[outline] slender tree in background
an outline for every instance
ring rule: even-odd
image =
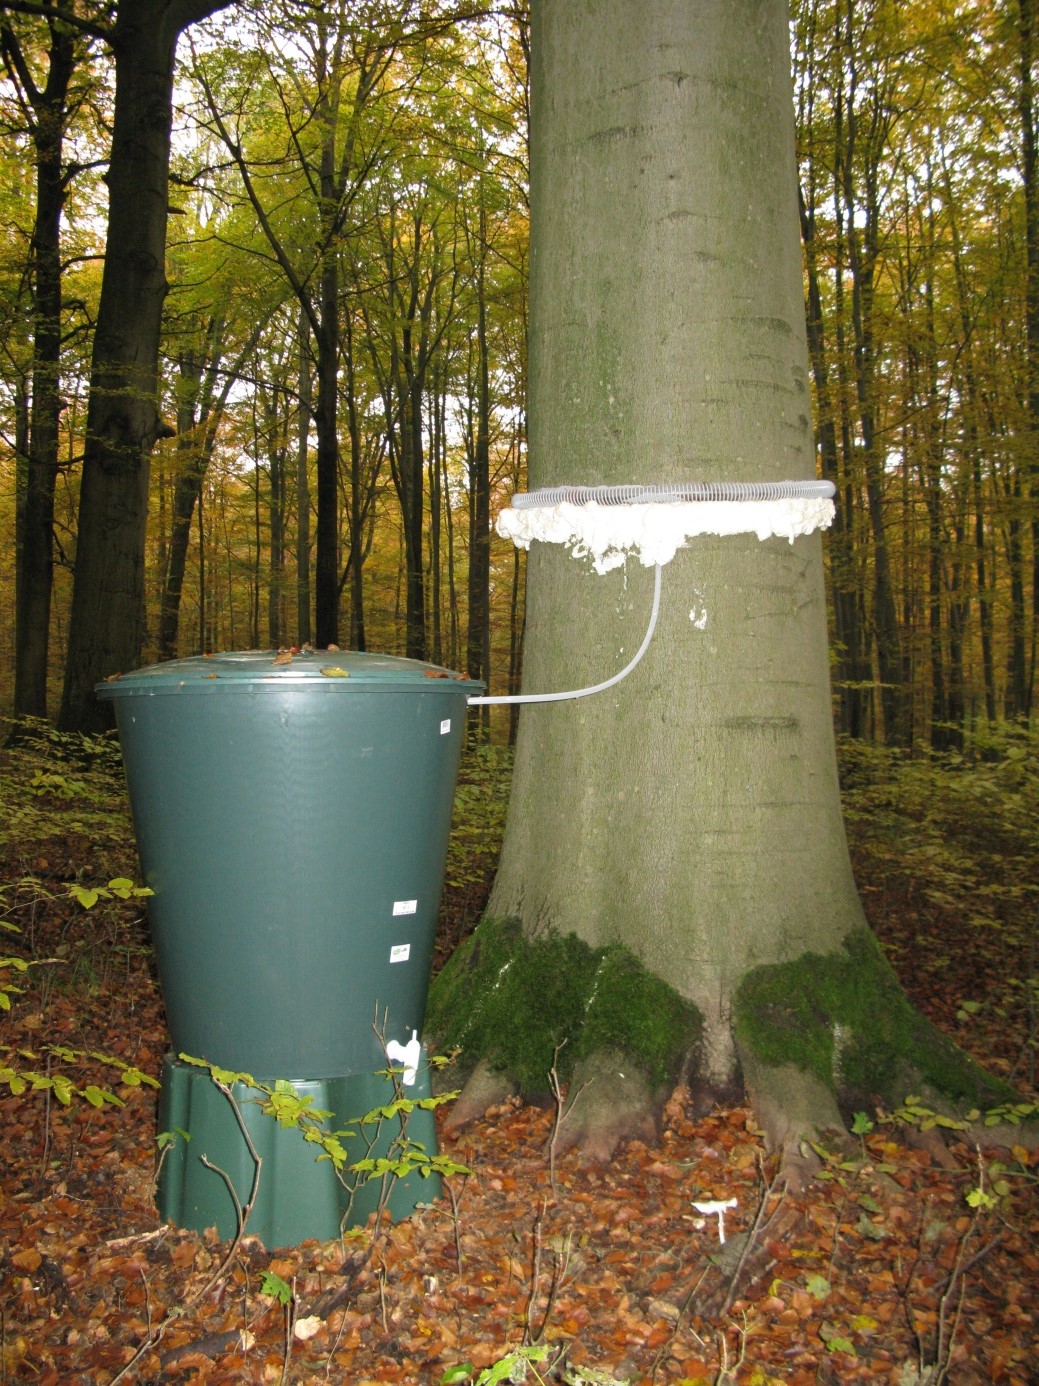
[[[442,1039],[459,1040],[486,1014],[487,1050],[494,1058],[511,960],[479,940],[515,920],[513,961],[548,935],[575,937],[595,949],[623,945],[694,1010],[679,1057],[704,1091],[726,1090],[742,1079],[773,1140],[789,1144],[804,1129],[840,1123],[833,1093],[856,1083],[894,1091],[917,1059],[936,1084],[932,1048],[961,1080],[963,1069],[907,1005],[866,927],[849,867],[838,791],[831,712],[821,538],[817,533],[794,542],[743,535],[694,539],[665,569],[659,626],[642,664],[608,694],[522,709],[505,842],[487,918],[435,986],[433,1015],[461,976],[460,1011]],[[530,485],[798,479],[815,473],[798,225],[786,4],[613,0],[574,6],[535,0],[532,13]],[[637,645],[650,611],[651,575],[634,567],[600,577],[557,545],[534,543],[529,560],[524,687],[543,691],[589,684],[620,666]],[[642,1126],[653,1102],[631,1038],[639,1028],[629,994],[611,1042],[582,1055],[565,1131],[600,1153]],[[529,999],[535,1031],[547,996],[563,984],[549,967]],[[589,1017],[610,1006],[601,969],[577,1009]],[[899,1017],[913,1037],[907,1050],[893,1038]],[[491,969],[475,984],[468,970]]]
[[[157,439],[168,432],[158,409],[158,366],[163,303],[167,290],[165,266],[174,64],[178,37],[186,27],[223,7],[224,0],[121,0],[109,36],[115,59],[115,97],[111,152],[107,178],[109,201],[105,264],[95,332],[80,497],[76,561],[65,677],[59,724],[64,729],[92,730],[107,724],[106,716],[93,691],[97,681],[138,664],[144,631],[144,562],[150,454]]]
[[[209,122],[236,164],[246,198],[297,303],[314,349],[316,390],[309,409],[316,437],[315,640],[321,648],[339,641],[339,377],[343,339],[342,301],[342,250],[349,239],[354,200],[387,153],[388,130],[370,117],[381,87],[396,58],[401,32],[412,11],[410,0],[383,7],[377,4],[358,16],[343,2],[315,12],[301,28],[297,11],[283,14],[278,8],[261,17],[252,62],[256,84],[268,98],[265,109],[278,108],[287,127],[289,154],[273,179],[268,178],[266,159],[253,162],[256,153],[249,81],[232,97],[204,57],[196,60],[195,75],[203,87]],[[297,175],[298,184],[286,197],[285,172]],[[300,225],[310,227],[311,237],[300,239]],[[238,110],[227,109],[233,98]],[[287,202],[294,215],[285,216]]]
[[[11,16],[0,21],[0,51],[8,76],[18,94],[30,131],[35,157],[36,199],[29,268],[34,317],[31,404],[25,474],[18,516],[15,633],[15,716],[47,716],[47,684],[53,565],[55,494],[60,461],[60,419],[62,407],[60,377],[63,327],[61,244],[61,218],[72,171],[65,153],[70,87],[77,64],[85,60],[89,39],[63,19],[56,6],[41,6],[47,37],[45,78],[38,77],[35,68],[37,33],[19,34]]]
[[[1027,623],[1023,595],[1024,582],[1014,594],[1014,624],[1008,684],[1008,714],[1027,723],[1031,712],[1039,634],[1039,132],[1037,128],[1035,68],[1039,38],[1034,0],[1018,0],[1019,79],[1018,84],[1018,108],[1020,124],[1020,171],[1024,192],[1026,275],[1025,298],[1025,337],[1027,429],[1021,493],[1031,514],[1030,527],[1032,545],[1031,622]]]
[[[160,602],[158,641],[160,659],[172,659],[177,655],[180,624],[180,611],[193,518],[230,394],[271,315],[264,312],[233,360],[225,359],[227,321],[218,310],[206,321],[195,342],[184,342],[177,356],[175,480],[172,493],[170,527]]]

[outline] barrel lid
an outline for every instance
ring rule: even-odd
[[[254,650],[203,655],[151,665],[127,674],[114,675],[95,687],[102,700],[142,694],[211,693],[222,691],[290,690],[305,686],[344,690],[372,689],[461,694],[474,694],[484,689],[483,683],[451,670],[420,661],[382,654],[336,650]]]

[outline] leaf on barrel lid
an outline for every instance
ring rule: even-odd
[[[450,677],[446,670],[427,668],[424,672],[424,677],[435,679],[445,679]]]
[[[276,655],[273,661],[274,666],[290,664],[293,657],[291,650],[281,650]]]
[[[321,676],[333,678],[349,678],[351,673],[347,670],[337,666],[325,666],[320,669]]]

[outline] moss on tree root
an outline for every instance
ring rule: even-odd
[[[702,1033],[702,1021],[696,1009],[621,946],[593,949],[575,936],[546,931],[533,940],[525,936],[518,922],[488,919],[456,951],[432,985],[425,1028],[443,1046],[459,1046],[466,1068],[482,1058],[511,1075],[526,1098],[538,1098],[549,1091],[549,1075],[554,1066],[561,1082],[569,1081],[577,1062],[605,1050],[627,1054],[657,1087],[674,1081]]]
[[[736,1037],[769,1066],[793,1065],[813,1075],[847,1107],[875,1100],[900,1104],[910,1090],[921,1088],[957,1106],[978,1107],[1015,1099],[1014,1090],[985,1072],[911,1006],[873,935],[864,929],[846,937],[842,952],[826,955],[807,954],[784,964],[762,966],[747,974],[733,999]]]

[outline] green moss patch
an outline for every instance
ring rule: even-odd
[[[526,938],[517,922],[485,919],[459,948],[432,984],[425,1026],[441,1046],[458,1046],[469,1061],[485,1058],[496,1068],[509,1072],[527,1097],[546,1093],[553,1064],[563,1082],[570,1077],[578,1060],[598,1050],[613,1049],[629,1055],[657,1086],[675,1078],[686,1054],[698,1040],[703,1025],[695,1009],[619,945],[595,950],[574,936],[547,931],[536,939]]]
[[[759,967],[747,975],[736,993],[734,1009],[737,1036],[769,1065],[793,1064],[810,1073],[838,1094],[900,1102],[905,1095],[904,1083],[922,1083],[951,1101],[982,1106],[1014,1097],[1012,1089],[986,1073],[911,1006],[872,934],[863,930],[848,936],[841,952],[828,955],[807,954],[786,964]]]

